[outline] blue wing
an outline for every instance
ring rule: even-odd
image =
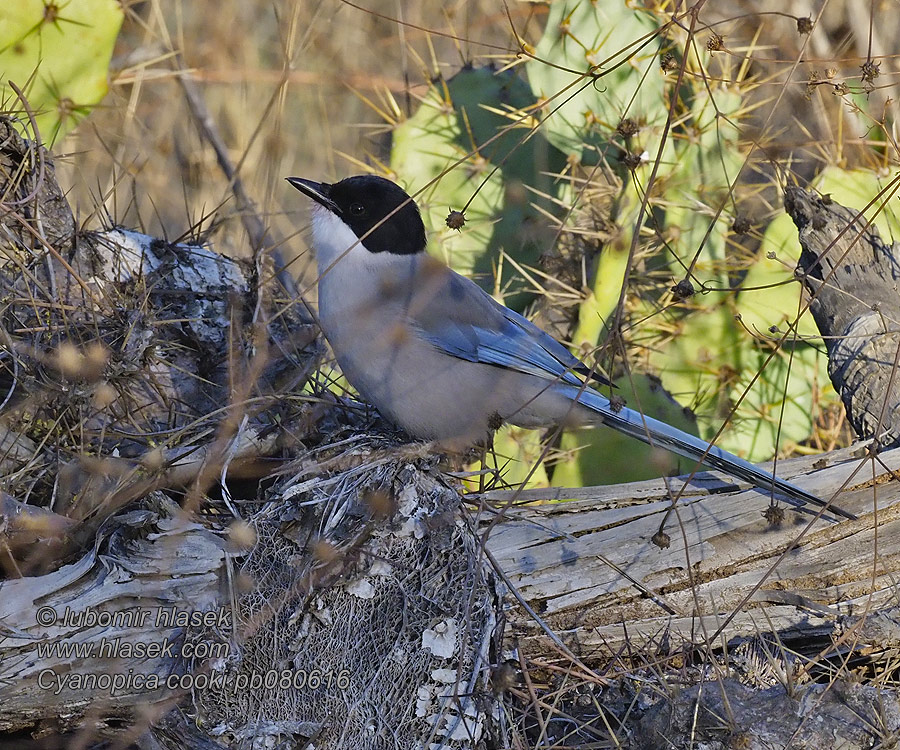
[[[563,383],[581,387],[588,378],[606,385],[612,385],[602,374],[593,371],[571,354],[567,348],[522,316],[498,303],[473,282],[454,274],[449,280],[449,299],[465,299],[465,309],[455,308],[453,316],[440,317],[432,310],[416,316],[415,325],[424,339],[444,352],[465,360],[495,365],[544,378],[557,379]]]

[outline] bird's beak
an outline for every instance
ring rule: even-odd
[[[293,177],[287,177],[286,179],[291,185],[323,207],[332,212],[339,215],[340,211],[338,207],[330,198],[331,185],[327,183],[321,183],[301,178]]]

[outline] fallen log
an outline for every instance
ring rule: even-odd
[[[667,633],[667,637],[724,649],[729,642],[773,631],[785,638],[835,629],[842,617],[858,616],[861,607],[871,612],[894,603],[894,578],[900,562],[900,449],[871,457],[857,446],[832,453],[778,462],[778,473],[825,498],[839,492],[841,505],[858,516],[857,520],[837,523],[790,511],[775,525],[766,519],[767,498],[757,489],[722,493],[731,481],[709,474],[698,475],[676,505],[667,499],[682,489],[681,478],[569,491],[563,489],[490,492],[484,498],[502,519],[483,514],[493,525],[486,545],[498,565],[547,626],[578,654],[617,653],[626,643],[642,644]],[[520,642],[540,651],[551,646],[543,627],[523,612],[511,621]],[[874,537],[879,539],[877,572],[873,574]]]

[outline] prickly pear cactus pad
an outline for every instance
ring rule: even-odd
[[[114,0],[8,0],[0,5],[0,106],[26,120],[23,105],[7,82],[12,81],[24,94],[45,143],[51,145],[77,124],[106,95],[108,88],[108,71],[113,49],[124,15],[121,4]]]
[[[536,101],[527,84],[517,74],[488,67],[476,68],[466,67],[448,80],[434,83],[415,114],[394,130],[391,163],[393,170],[411,185],[420,186],[435,181],[419,198],[427,224],[438,234],[432,248],[457,271],[475,279],[491,292],[502,291],[509,306],[521,308],[529,297],[506,288],[506,282],[516,276],[515,264],[533,265],[554,236],[544,217],[559,210],[554,201],[560,185],[550,176],[564,168],[565,156],[540,134],[525,140],[528,130],[515,124]],[[465,209],[465,224],[454,230],[444,225],[449,211]],[[503,253],[511,260],[498,272]],[[464,162],[454,169],[449,169],[463,158]]]
[[[503,68],[467,66],[453,78],[435,77],[416,112],[395,126],[390,168],[412,187],[428,186],[419,197],[434,235],[431,248],[461,273],[473,277],[501,301],[535,317],[587,361],[595,361],[615,379],[627,404],[659,418],[686,419],[685,429],[755,462],[803,444],[816,430],[817,416],[836,403],[826,375],[822,344],[792,270],[799,248],[788,218],[777,219],[779,191],[753,133],[766,80],[714,30],[673,23],[670,5],[659,2],[552,0],[540,28],[520,37],[519,53]],[[496,446],[510,481],[575,484],[602,481],[601,458],[616,452],[623,482],[678,467],[658,464],[643,446],[609,445],[606,429],[567,435],[553,443],[547,465],[533,468],[548,452],[536,437],[511,431],[499,434]],[[866,181],[838,176],[839,189],[847,190]],[[830,193],[828,168],[815,181]]]
[[[528,79],[537,97],[550,100],[555,111],[542,128],[552,143],[585,164],[595,164],[602,159],[606,160],[611,150],[617,154],[619,149],[613,140],[620,122],[627,117],[644,131],[639,140],[643,148],[650,150],[654,144],[645,141],[648,133],[666,121],[665,80],[657,73],[657,52],[661,43],[654,36],[661,24],[652,13],[639,8],[633,9],[624,2],[581,2],[570,0],[551,4],[544,35],[535,49],[535,58],[528,63]],[[589,71],[597,75],[596,79],[588,76]]]

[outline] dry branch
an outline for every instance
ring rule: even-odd
[[[295,398],[289,403],[279,394],[294,390],[311,374],[321,352],[316,331],[292,304],[284,308],[277,289],[263,286],[253,267],[221,255],[199,243],[170,243],[127,230],[79,231],[55,181],[52,160],[41,147],[19,137],[12,122],[0,118],[0,315],[0,389],[2,408],[0,460],[7,492],[32,504],[51,505],[55,513],[79,522],[58,554],[69,555],[89,544],[105,519],[156,488],[190,488],[194,502],[229,469],[246,472],[251,462],[278,454],[288,427],[293,442],[315,433],[314,399]],[[55,560],[47,548],[24,550],[28,559],[7,553],[23,546],[6,539],[5,568],[52,568]]]

